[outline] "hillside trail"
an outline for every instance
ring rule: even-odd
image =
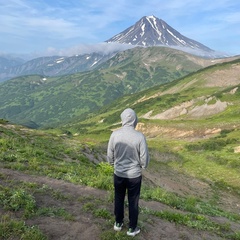
[[[47,236],[49,240],[100,240],[102,231],[110,231],[114,232],[113,227],[113,223],[106,222],[106,220],[102,218],[94,216],[91,212],[84,210],[84,204],[94,201],[98,201],[98,208],[104,207],[113,214],[113,203],[109,200],[109,192],[85,186],[78,185],[60,180],[42,176],[31,175],[21,172],[4,168],[0,168],[0,174],[4,175],[8,180],[35,183],[41,186],[48,186],[52,192],[56,192],[67,197],[63,199],[54,198],[51,194],[41,193],[33,193],[38,207],[52,207],[65,209],[69,213],[74,216],[74,220],[66,220],[62,218],[45,216],[31,218],[26,220],[26,224],[38,226],[41,231]],[[149,215],[142,220],[141,233],[135,239],[143,240],[146,239],[153,240],[157,239],[168,240],[177,240],[181,239],[188,240],[196,240],[209,239],[213,240],[222,239],[221,237],[209,232],[197,230],[180,225]],[[170,174],[162,174],[162,184],[175,191],[181,191],[185,180],[189,182],[190,179],[181,179],[182,176],[179,176],[173,180],[174,173]],[[140,206],[159,211],[166,210],[177,212],[177,210],[173,209],[166,205],[155,201],[146,201],[140,200]],[[228,222],[230,221],[220,217],[210,219],[220,223]],[[156,176],[152,175],[151,180],[147,174],[144,174],[144,181],[152,181],[156,180]],[[232,229],[239,230],[240,225],[235,223],[231,223]],[[127,231],[127,226],[124,226],[123,231]],[[3,210],[0,209],[0,214],[4,214]],[[17,211],[14,217],[18,217]],[[188,188],[186,184],[185,190]],[[200,191],[200,186],[197,190]],[[201,186],[200,182],[198,185]],[[141,212],[140,217],[141,220]]]

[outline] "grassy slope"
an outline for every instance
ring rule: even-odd
[[[4,124],[0,126],[0,165],[2,169],[10,169],[29,174],[47,176],[53,179],[59,179],[79,185],[85,185],[109,191],[109,198],[107,202],[91,198],[81,199],[81,206],[96,220],[101,223],[100,239],[126,239],[124,232],[116,235],[111,231],[113,220],[109,206],[112,206],[112,170],[107,164],[103,163],[106,150],[107,143],[111,130],[119,126],[119,114],[126,106],[135,108],[139,116],[151,110],[157,113],[199,96],[214,96],[222,101],[230,102],[226,110],[215,115],[199,118],[191,118],[187,115],[172,120],[146,119],[140,118],[140,127],[147,137],[151,158],[149,168],[144,175],[144,184],[140,200],[164,204],[163,209],[149,207],[148,202],[143,202],[140,220],[141,227],[147,229],[162,220],[156,229],[161,229],[162,224],[177,224],[178,228],[185,227],[190,234],[206,234],[205,239],[240,239],[239,226],[240,175],[239,154],[233,151],[236,147],[240,146],[239,97],[240,92],[239,85],[225,86],[221,84],[206,88],[206,79],[224,68],[230,77],[232,66],[240,62],[236,62],[211,67],[169,84],[153,88],[133,95],[129,95],[122,98],[101,110],[100,113],[83,122],[66,126],[60,130],[54,129],[47,131],[30,131],[21,127]],[[44,239],[41,232],[28,230],[33,228],[12,223],[13,215],[16,211],[17,221],[42,218],[44,214],[55,219],[64,218],[68,221],[74,221],[67,211],[59,208],[50,208],[46,209],[42,206],[33,204],[38,192],[42,191],[46,194],[47,189],[30,183],[10,182],[6,176],[2,173],[1,178],[2,185],[0,191],[1,205],[0,236],[22,236],[27,233],[31,236],[24,239],[33,239],[33,235],[39,237],[35,239]],[[138,239],[150,238],[146,229]],[[98,211],[94,211],[98,205],[105,206]],[[230,90],[239,87],[234,94],[230,94]],[[199,185],[206,187],[208,191],[202,187],[192,190]],[[206,130],[211,130],[212,134],[206,135]],[[200,100],[194,104],[199,105],[203,104]],[[191,135],[181,135],[191,131]],[[213,129],[220,129],[215,134]],[[188,182],[183,184],[183,178]],[[188,186],[193,182],[192,187]]]
[[[40,185],[33,182],[40,176],[46,176],[51,179],[61,180],[79,185],[85,185],[109,191],[108,201],[91,196],[78,198],[78,204],[82,209],[81,217],[87,213],[93,216],[92,223],[96,222],[101,223],[100,239],[126,239],[124,232],[116,235],[110,230],[114,221],[111,210],[113,193],[112,176],[112,168],[103,162],[103,157],[106,152],[106,142],[90,136],[76,136],[66,135],[29,130],[24,128],[3,123],[0,127],[1,135],[0,143],[1,148],[0,163],[1,169],[9,169],[37,176],[30,181],[16,181],[18,174],[13,180],[4,174],[0,174],[1,181],[0,196],[1,201],[0,208],[1,215],[0,222],[0,239],[5,239],[11,237],[22,237],[22,239],[47,239],[48,235],[43,234],[38,227],[26,224],[26,222],[37,222],[45,217],[51,216],[52,220],[65,219],[64,221],[75,222],[77,216],[73,213],[68,211],[65,203],[74,201],[70,195],[65,195],[57,189],[50,189],[48,185]],[[221,205],[221,192],[227,191],[230,196],[234,195],[240,197],[239,188],[236,184],[239,178],[233,174],[239,170],[239,166],[234,165],[230,167],[223,162],[218,162],[217,158],[206,161],[202,152],[202,142],[194,143],[192,147],[188,147],[189,143],[170,140],[166,143],[166,139],[154,139],[148,141],[150,148],[151,162],[148,172],[153,176],[162,176],[158,169],[167,169],[169,175],[177,170],[187,175],[194,173],[196,178],[191,179],[196,182],[199,177],[204,181],[209,182],[214,195],[199,198],[198,195],[179,194],[173,191],[168,192],[164,187],[147,181],[148,178],[144,179],[141,200],[159,202],[165,205],[164,209],[158,210],[143,202],[139,222],[142,228],[146,229],[138,239],[143,239],[149,236],[147,230],[153,223],[157,224],[157,219],[161,219],[170,224],[175,223],[187,229],[194,234],[204,234],[210,238],[214,236],[218,239],[240,239],[239,233],[236,228],[240,222],[240,216],[230,209],[224,209]],[[232,142],[218,149],[206,149],[205,155],[215,156],[225,152],[226,148],[230,149],[237,142]],[[39,200],[39,194],[46,197],[51,202],[58,200],[57,206],[45,207],[45,203]],[[224,140],[239,136],[239,131],[222,134],[220,139]],[[222,182],[213,177],[213,173],[221,174]],[[97,164],[92,163],[93,159],[97,160]],[[203,175],[203,168],[200,173],[200,166],[205,169]],[[222,222],[217,222],[220,217]],[[235,183],[231,180],[235,177]],[[42,223],[40,229],[44,229]],[[229,174],[224,174],[227,170]]]
[[[227,108],[223,111],[213,115],[194,118],[185,114],[172,120],[144,119],[140,117],[140,130],[144,132],[148,138],[150,147],[154,149],[163,150],[164,148],[168,151],[180,154],[183,160],[179,162],[172,162],[170,165],[179,171],[183,170],[190,174],[199,178],[209,179],[214,182],[235,188],[238,193],[240,193],[239,162],[239,154],[234,153],[234,149],[240,144],[240,123],[239,119],[240,107],[240,85],[235,85],[235,79],[227,84],[220,84],[217,79],[210,78],[217,72],[224,70],[231,79],[232,77],[232,66],[239,65],[239,60],[233,62],[214,66],[197,72],[179,80],[132,95],[126,96],[114,102],[112,105],[102,109],[100,113],[94,117],[77,124],[70,126],[73,132],[78,132],[91,135],[100,134],[98,137],[106,140],[111,130],[120,126],[120,121],[119,116],[122,110],[127,107],[131,107],[135,109],[139,116],[152,110],[156,114],[178,105],[184,102],[201,97],[213,97],[213,103],[209,101],[209,106],[218,100],[229,103]],[[195,102],[193,107],[203,105],[206,103],[201,99]],[[209,81],[216,81],[215,85],[211,87],[206,87]],[[230,93],[232,89],[237,89],[234,94]],[[165,146],[166,140],[169,145]]]
[[[127,107],[131,107],[137,112],[139,117],[151,111],[153,115],[160,113],[188,101],[195,100],[192,108],[206,104],[205,103],[205,99],[212,98],[214,99],[207,104],[209,105],[214,104],[218,99],[222,102],[228,102],[228,107],[223,111],[213,115],[212,116],[192,117],[186,114],[175,118],[174,121],[164,121],[140,119],[150,125],[161,124],[172,126],[176,125],[176,121],[185,121],[189,123],[185,124],[182,124],[186,129],[191,128],[197,129],[199,127],[203,129],[209,127],[228,126],[234,126],[234,124],[239,124],[239,93],[240,95],[239,84],[239,75],[232,71],[232,67],[236,65],[239,66],[240,60],[237,60],[232,62],[220,64],[200,70],[185,77],[163,85],[156,86],[140,92],[119,98],[97,112],[92,114],[93,116],[84,121],[78,121],[74,124],[69,124],[67,127],[87,132],[89,129],[89,132],[100,131],[106,129],[111,129],[114,124],[119,123],[119,114]],[[210,77],[216,75],[214,74],[220,71],[224,71],[227,76],[232,80],[225,84],[220,83],[218,78]],[[234,94],[230,93],[232,89],[237,89]],[[216,83],[208,87],[210,81]]]
[[[38,125],[45,126],[52,124],[56,126],[60,123],[67,122],[71,119],[78,118],[96,110],[118,98],[126,94],[132,94],[156,85],[172,81],[191,72],[199,69],[206,65],[212,64],[210,60],[201,59],[176,50],[165,48],[142,48],[130,50],[120,53],[103,65],[101,69],[90,72],[80,73],[59,77],[48,78],[44,81],[41,76],[24,76],[7,81],[1,84],[0,93],[0,116],[17,123],[28,124],[31,120]]]

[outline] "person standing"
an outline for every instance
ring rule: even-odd
[[[142,169],[146,169],[150,160],[145,136],[139,131],[135,130],[138,120],[136,113],[130,108],[126,108],[121,114],[122,126],[120,129],[113,131],[108,142],[107,159],[110,164],[114,166],[114,193],[115,197],[114,202],[114,209],[115,219],[114,230],[119,231],[122,229],[124,220],[124,200],[127,191],[129,208],[129,228],[127,232],[127,236],[134,236],[140,233],[140,229],[137,225],[139,212],[139,201],[142,178]]]

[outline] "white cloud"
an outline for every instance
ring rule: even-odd
[[[76,46],[82,43],[97,43],[108,39],[132,25],[142,17],[148,15],[153,15],[164,20],[171,26],[184,35],[188,37],[201,42],[206,45],[217,37],[220,38],[226,38],[223,33],[226,29],[234,34],[233,39],[239,38],[239,28],[240,18],[239,13],[240,5],[239,1],[227,0],[215,0],[211,1],[207,0],[187,0],[183,1],[175,0],[150,0],[142,0],[140,3],[139,0],[98,0],[94,1],[84,0],[50,0],[36,0],[32,1],[26,0],[13,0],[3,1],[0,2],[0,32],[1,36],[0,43],[0,52],[4,49],[11,49],[15,51],[18,49],[26,49],[26,51],[41,51],[50,47],[57,49],[68,49],[72,46]]]
[[[48,48],[46,52],[44,52],[45,57],[46,56],[58,55],[61,56],[72,56],[77,54],[81,55],[82,54],[97,52],[105,54],[110,54],[117,51],[121,51],[133,48],[136,46],[120,44],[116,43],[110,43],[100,42],[102,43],[94,44],[81,44],[68,48],[62,49]],[[42,55],[43,53],[36,53],[36,55]]]

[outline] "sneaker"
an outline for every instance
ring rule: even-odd
[[[137,226],[135,229],[129,228],[128,232],[127,230],[127,235],[129,236],[133,236],[133,237],[141,232],[140,231],[140,230]]]
[[[121,231],[123,226],[123,223],[117,223],[115,222],[114,226],[114,230],[117,231]]]

